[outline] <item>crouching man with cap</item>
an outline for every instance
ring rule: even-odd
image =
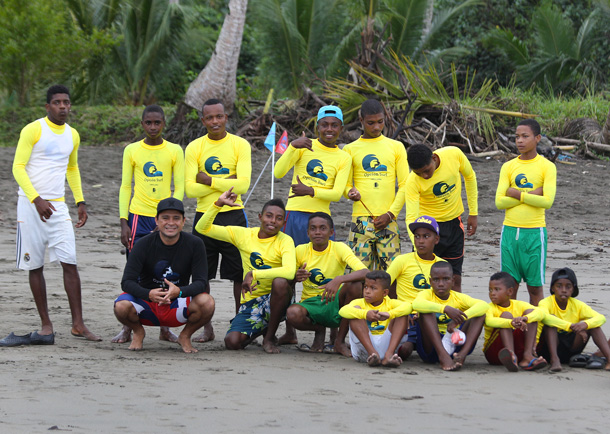
[[[142,350],[145,333],[143,325],[175,327],[185,325],[178,338],[178,342],[186,353],[198,352],[191,344],[191,335],[211,320],[215,309],[214,299],[205,292],[207,281],[207,269],[206,252],[203,242],[197,237],[182,231],[185,223],[183,202],[174,198],[167,198],[159,202],[155,219],[158,230],[146,236],[136,243],[130,253],[121,283],[123,293],[115,300],[114,309],[115,316],[120,322],[133,330],[133,337],[129,350]]]

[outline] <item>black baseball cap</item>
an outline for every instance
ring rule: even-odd
[[[184,216],[185,212],[184,209],[183,202],[173,197],[168,198],[164,199],[159,202],[157,208],[157,216],[164,211],[171,210],[175,210],[180,212]]]
[[[552,295],[553,293],[552,288],[556,281],[564,278],[570,280],[573,286],[573,290],[572,297],[577,297],[579,293],[578,285],[576,276],[573,270],[567,267],[565,267],[555,271],[552,276],[551,281],[551,286],[550,291]]]

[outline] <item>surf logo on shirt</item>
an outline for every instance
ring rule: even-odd
[[[433,188],[433,194],[437,197],[441,197],[445,196],[449,194],[454,190],[455,190],[455,184],[450,185],[443,181],[436,183]]]
[[[447,314],[443,313],[436,313],[436,318],[437,324],[446,324],[450,322],[451,320],[451,319]]]
[[[174,272],[169,261],[165,260],[161,260],[155,264],[153,271],[153,281],[158,284],[162,287],[166,287],[165,278],[169,281],[174,284],[178,284],[180,277],[179,273]]]
[[[424,275],[420,273],[415,276],[413,280],[413,286],[418,289],[430,289],[431,286],[429,284],[426,279]]]
[[[533,188],[533,184],[529,182],[528,182],[527,178],[525,174],[520,174],[516,176],[515,181],[517,188]]]
[[[322,272],[319,268],[315,268],[310,271],[310,275],[309,280],[313,283],[320,286],[328,283],[333,279],[327,278],[326,279],[324,275]]]
[[[371,322],[372,321],[367,321],[367,324],[370,331],[377,331],[384,330],[385,328],[385,326],[377,321]]]
[[[250,262],[252,266],[256,269],[269,269],[272,267],[270,266],[265,264],[264,262],[261,254],[257,252],[252,252],[250,256]]]
[[[150,161],[146,163],[145,163],[143,167],[143,171],[146,177],[156,177],[163,176],[163,172],[157,169],[157,168],[154,162]]]
[[[204,166],[206,171],[211,175],[213,174],[218,175],[225,174],[229,174],[230,172],[228,168],[224,168],[218,157],[212,156],[205,161]]]
[[[375,154],[368,154],[363,158],[362,162],[362,166],[365,171],[370,172],[383,172],[387,171],[387,166],[380,163],[379,159],[377,158]]]
[[[324,172],[323,163],[318,159],[313,159],[307,164],[306,169],[307,173],[312,177],[320,179],[325,181],[329,178]]]

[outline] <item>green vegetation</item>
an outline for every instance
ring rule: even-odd
[[[82,145],[112,145],[130,143],[143,137],[142,130],[140,123],[142,112],[142,107],[101,105],[95,106],[86,106],[73,106],[69,123],[75,126],[80,135]],[[21,129],[28,123],[47,115],[43,107],[20,107],[0,110],[0,146],[16,146]],[[168,124],[175,114],[175,105],[163,105]]]
[[[452,104],[476,122],[479,133],[489,138],[494,126],[513,126],[515,118],[494,114],[493,110],[536,113],[548,134],[559,135],[566,120],[589,116],[604,124],[610,104],[610,0],[443,0],[249,0],[243,41],[234,41],[240,52],[237,76],[237,114],[247,116],[253,100],[264,100],[272,87],[275,99],[300,98],[306,88],[331,97],[345,109],[347,119],[354,119],[357,106],[369,95],[377,95],[399,111],[407,107],[407,95],[417,95],[412,110],[425,105]],[[138,135],[141,106],[163,100],[168,116],[183,99],[187,88],[210,59],[229,7],[229,0],[56,0],[0,0],[0,110],[3,146],[14,144],[24,124],[44,115],[44,90],[51,84],[60,82],[70,86],[75,107],[71,123],[77,125],[85,144],[107,144],[134,140]]]
[[[569,96],[557,95],[544,95],[532,90],[524,90],[514,86],[498,88],[497,93],[500,100],[505,104],[504,109],[511,111],[531,113],[539,115],[537,119],[543,129],[544,134],[551,136],[560,136],[566,121],[586,117],[596,119],[600,125],[603,125],[610,109],[610,94],[606,93],[593,94],[588,92],[583,95],[573,95]],[[498,119],[498,122],[503,122],[507,125],[513,125],[517,123],[516,119],[509,118],[502,120]]]

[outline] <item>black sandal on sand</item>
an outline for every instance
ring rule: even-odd
[[[0,340],[0,347],[11,347],[25,345],[30,345],[31,343],[30,334],[20,336],[16,335],[12,332],[8,336]]]
[[[33,345],[53,345],[54,341],[55,333],[54,333],[47,335],[40,335],[37,331],[30,333],[30,344]]]
[[[581,353],[582,354],[577,354],[572,356],[569,360],[569,365],[570,367],[581,368],[585,368],[591,359],[592,355],[591,354]]]

